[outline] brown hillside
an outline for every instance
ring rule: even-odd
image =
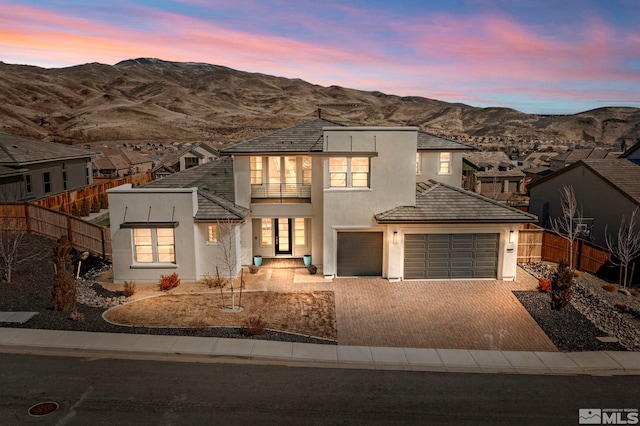
[[[604,108],[573,115],[557,116],[530,115],[506,108],[478,108],[419,97],[402,97],[333,86],[323,87],[299,80],[238,71],[228,68],[209,64],[168,62],[155,59],[135,59],[121,62],[113,66],[95,63],[57,69],[50,69],[0,63],[0,123],[2,132],[73,143],[116,140],[177,141],[209,139],[223,142],[245,139],[271,129],[285,127],[316,116],[319,104],[324,116],[349,124],[376,125],[415,125],[430,132],[453,137],[505,137],[520,140],[569,140],[618,144],[623,141],[634,143],[640,136],[640,108]]]

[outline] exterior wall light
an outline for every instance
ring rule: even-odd
[[[398,233],[399,232],[395,231],[393,233],[393,244],[396,245],[397,245],[398,241]]]
[[[511,244],[515,243],[515,232],[512,230],[510,230],[509,233],[509,243]]]

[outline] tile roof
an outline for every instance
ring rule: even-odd
[[[417,148],[419,151],[426,150],[437,150],[441,151],[445,150],[448,151],[459,150],[472,151],[477,149],[476,147],[450,139],[438,136],[419,130],[417,138]]]
[[[552,174],[534,182],[529,184],[529,188],[533,187],[545,182],[558,178],[562,179],[563,174],[578,167],[585,167],[598,176],[615,189],[640,206],[640,165],[625,159],[586,159],[572,164],[559,170]]]
[[[579,161],[585,159],[602,159],[607,157],[612,150],[605,148],[591,148],[589,149],[575,149],[567,151],[566,152],[553,157],[549,160],[559,161],[563,161],[566,163],[571,163]]]
[[[98,152],[59,143],[51,142],[46,142],[34,139],[0,133],[0,164],[12,166],[58,160],[63,160],[79,158],[87,158],[98,155]]]
[[[518,169],[504,152],[500,151],[477,151],[473,152],[467,152],[462,155],[466,163],[477,169],[491,167],[491,170],[480,170],[475,172],[475,176],[488,178],[495,177],[524,177],[525,173]],[[500,170],[500,167],[507,169],[508,170]]]
[[[623,159],[588,159],[582,161],[582,164],[607,182],[616,189],[625,195],[640,206],[640,166],[630,161]]]
[[[287,128],[274,131],[243,142],[237,143],[220,151],[224,154],[247,153],[290,152],[322,152],[322,143],[323,127],[343,126],[343,124],[324,119],[315,119]],[[456,150],[476,150],[473,146],[438,136],[422,131],[418,131],[417,150],[445,150],[449,151]]]
[[[175,173],[142,185],[143,188],[183,188],[198,187],[198,211],[195,218],[199,220],[223,220],[227,219],[238,220],[243,219],[249,214],[249,210],[234,204],[234,188],[233,161],[231,157],[225,157]]]
[[[524,223],[537,221],[536,216],[521,211],[507,206],[472,192],[431,180],[427,182],[421,182],[416,185],[416,206],[401,206],[375,215],[376,220],[380,223]]]
[[[259,153],[280,152],[284,153],[289,152],[293,153],[314,152],[322,152],[322,144],[323,128],[331,126],[342,126],[342,124],[332,121],[324,119],[314,119],[294,126],[274,131],[249,140],[237,143],[221,150],[221,154],[246,154]]]

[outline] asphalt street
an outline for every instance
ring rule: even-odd
[[[446,373],[341,369],[242,364],[167,362],[139,360],[75,358],[27,355],[0,354],[0,424],[94,425],[295,424],[435,424],[512,425],[516,424],[577,425],[579,408],[640,408],[640,390],[636,376],[560,376]],[[54,401],[60,406],[52,413],[39,417],[28,415],[29,407],[45,401]]]

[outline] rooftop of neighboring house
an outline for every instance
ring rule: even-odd
[[[59,143],[51,142],[46,142],[35,139],[6,134],[0,133],[0,164],[7,166],[17,166],[59,160],[64,160],[84,158],[88,158],[98,155],[98,152]]]
[[[476,170],[475,175],[478,177],[524,177],[525,175],[522,171],[518,169],[504,152],[500,151],[476,151],[463,153],[463,158],[466,164],[467,164]]]
[[[640,166],[632,162],[625,159],[587,159],[575,163],[529,185],[529,189],[542,183],[561,178],[563,174],[578,167],[585,167],[606,182],[615,189],[640,206]]]
[[[550,158],[550,161],[557,161],[567,163],[573,163],[585,159],[594,159],[617,158],[620,153],[616,152],[612,152],[609,148],[591,148],[587,149],[576,149],[570,150],[556,156]]]
[[[13,176],[19,176],[28,172],[28,169],[22,168],[17,169],[0,165],[0,178],[5,178]]]
[[[416,185],[416,206],[401,206],[375,215],[376,220],[380,223],[458,223],[471,222],[476,223],[480,222],[489,223],[525,223],[537,221],[537,217],[505,205],[467,190],[450,186],[433,180],[426,182],[421,182]]]
[[[538,166],[541,165],[549,165],[549,161],[551,157],[556,156],[556,153],[542,152],[532,152],[527,155],[517,160],[520,162]]]
[[[237,143],[221,150],[221,154],[257,154],[278,152],[279,153],[296,153],[321,152],[323,147],[323,127],[330,127],[343,126],[343,124],[326,119],[318,118],[293,126],[268,133],[249,140]],[[417,145],[417,150],[437,150],[444,151],[461,150],[465,151],[476,150],[473,146],[418,130]]]
[[[152,181],[140,186],[142,188],[187,188],[196,187],[198,191],[198,210],[195,220],[242,220],[248,215],[249,210],[234,204],[234,188],[233,161],[231,157],[225,157],[214,161],[205,163],[171,175]]]
[[[158,161],[155,164],[152,170],[154,172],[160,169],[164,168],[173,170],[173,167],[178,163],[182,157],[189,153],[194,156],[200,158],[204,158],[204,155],[198,152],[197,148],[200,148],[217,157],[219,154],[218,150],[205,142],[198,142],[184,147],[178,151],[167,154]]]

